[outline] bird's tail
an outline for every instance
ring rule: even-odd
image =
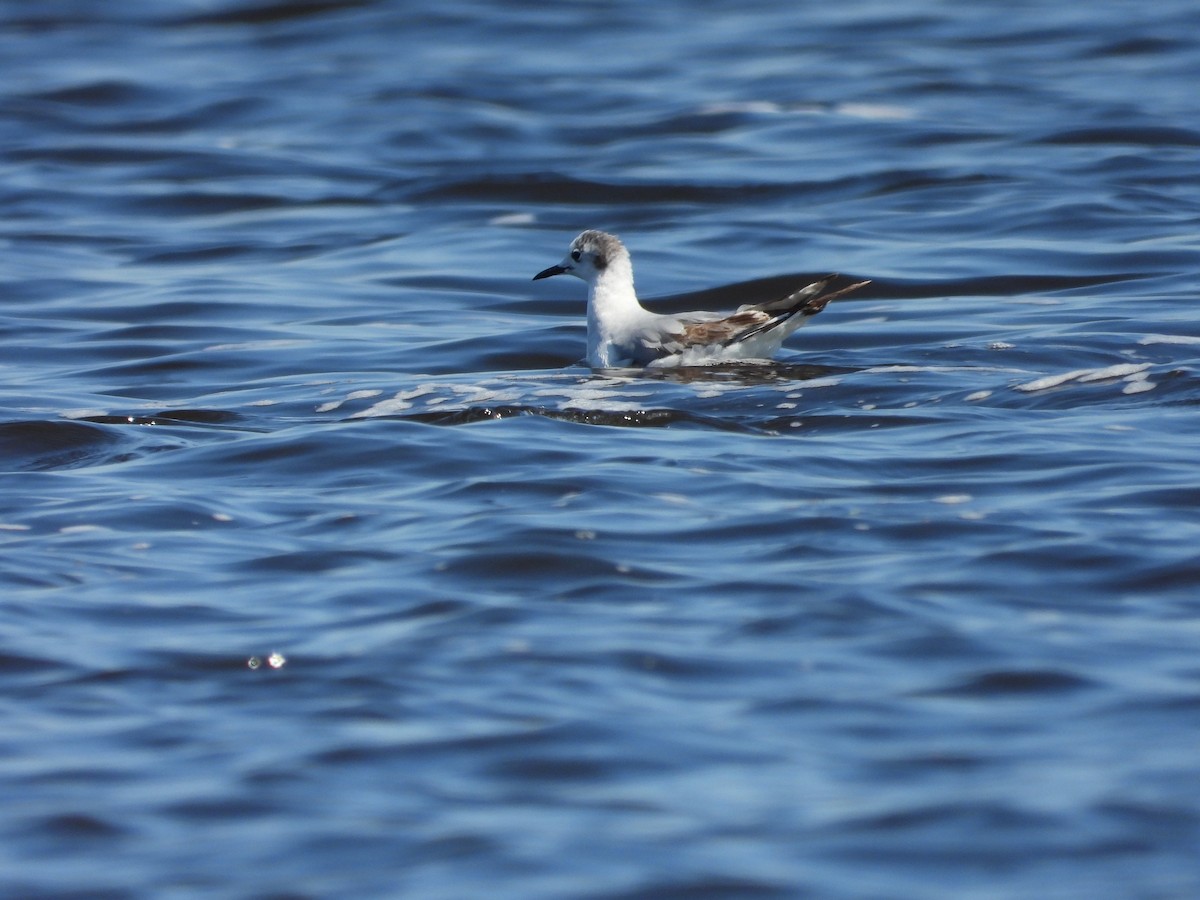
[[[855,283],[829,293],[823,293],[824,289],[839,275],[832,274],[794,294],[788,300],[794,298],[798,301],[792,313],[807,316],[815,315],[823,310],[829,302],[845,296],[872,283],[869,279]],[[818,288],[816,292],[811,292],[814,287]]]

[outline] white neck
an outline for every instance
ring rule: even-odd
[[[621,352],[613,346],[624,344],[648,314],[638,301],[634,287],[631,262],[626,255],[611,260],[607,268],[597,274],[589,286],[588,311],[588,357],[590,365],[604,367],[622,364]]]
[[[602,318],[621,318],[641,309],[635,293],[631,262],[627,256],[613,259],[607,268],[597,273],[589,288],[589,304],[598,311]]]

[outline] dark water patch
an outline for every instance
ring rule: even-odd
[[[52,671],[60,671],[60,663],[48,660],[12,653],[6,653],[0,652],[0,673],[6,677],[17,677],[25,675],[42,675]]]
[[[428,759],[431,753],[448,760],[458,756],[473,761],[499,753],[528,753],[549,752],[570,746],[577,740],[586,740],[589,731],[587,727],[548,725],[531,720],[521,722],[501,723],[482,733],[455,734],[452,730],[434,737],[418,738],[398,744],[381,745],[377,744],[347,746],[318,753],[311,759],[314,763],[353,767],[366,760],[383,759]]]
[[[167,410],[151,415],[116,415],[110,414],[82,416],[79,420],[109,425],[126,425],[141,426],[172,425],[176,424],[226,426],[237,425],[243,422],[243,416],[229,411],[199,409],[197,410]]]
[[[653,879],[647,884],[633,889],[584,895],[599,899],[603,897],[607,900],[687,900],[693,898],[788,898],[807,896],[809,888],[802,883],[781,884],[765,878],[741,877],[715,873],[690,877]]]
[[[92,82],[23,95],[16,99],[54,103],[90,108],[99,106],[136,105],[159,102],[164,96],[163,92],[153,90],[145,83],[120,80],[101,80]]]
[[[1070,673],[1052,669],[1033,670],[993,671],[980,674],[951,687],[923,692],[919,696],[935,696],[991,698],[1015,696],[1073,693],[1096,685],[1088,679]]]
[[[1188,42],[1173,38],[1138,36],[1131,38],[1104,43],[1090,50],[1084,57],[1101,58],[1135,56],[1166,57],[1178,51],[1190,50],[1191,46]]]
[[[540,783],[569,782],[600,782],[612,776],[612,763],[600,760],[572,758],[536,757],[523,757],[516,759],[509,759],[496,762],[489,769],[489,774],[506,779],[511,778],[518,782],[531,781]]]
[[[827,637],[858,635],[862,621],[875,620],[883,627],[898,624],[897,618],[882,607],[859,595],[836,594],[829,602],[808,602],[799,610],[752,616],[739,627],[738,631],[754,638],[799,638],[816,635]],[[731,589],[731,593],[761,593],[761,586],[746,584],[739,592],[735,584]],[[795,587],[781,592],[795,597]]]
[[[88,372],[92,377],[103,381],[146,382],[147,387],[137,392],[146,397],[169,397],[178,395],[178,384],[192,382],[195,376],[203,372],[215,373],[234,368],[236,363],[229,359],[190,354],[169,353],[157,358],[132,362],[126,362],[102,366]],[[111,393],[118,394],[114,389]]]
[[[1097,128],[1075,129],[1056,132],[1041,139],[1043,143],[1054,145],[1128,145],[1148,147],[1200,147],[1200,131],[1180,128],[1139,126],[1123,128]]]
[[[432,186],[413,184],[385,190],[379,196],[386,198],[396,193],[416,201],[470,200],[475,201],[519,200],[523,202],[556,202],[562,204],[604,204],[615,200],[651,202],[699,202],[705,199],[711,200],[714,194],[734,190],[738,188],[707,188],[684,184],[624,185],[618,183],[589,181],[555,174],[531,174],[527,175],[499,175],[478,179],[450,181]]]
[[[315,489],[336,487],[353,492],[355,484],[375,486],[381,473],[386,473],[399,484],[439,485],[474,467],[471,461],[496,452],[485,434],[480,444],[469,440],[446,442],[442,430],[385,417],[363,421],[326,423],[317,427],[302,423],[282,431],[263,427],[261,422],[232,431],[229,440],[209,440],[188,450],[181,459],[169,461],[177,475],[204,483],[219,472],[237,476],[256,486],[284,484],[295,478],[309,482],[305,492],[285,492],[279,500],[293,499],[297,507],[307,509],[307,500],[315,500]],[[343,518],[346,510],[335,507],[330,516],[316,519],[327,529],[361,522],[357,517]],[[550,442],[531,455],[523,455],[516,462],[519,466],[540,458],[549,465],[559,456]],[[309,515],[326,504],[316,500],[304,515]],[[290,518],[298,513],[285,505],[285,514]],[[215,426],[217,435],[227,426]]]
[[[394,558],[390,553],[347,549],[327,550],[306,549],[299,551],[254,558],[241,564],[243,570],[259,573],[275,572],[299,574],[318,574],[356,568],[365,564],[386,562]]]
[[[718,682],[739,670],[742,675],[747,675],[757,668],[760,672],[768,668],[768,664],[757,664],[749,661],[698,655],[688,656],[643,650],[630,649],[613,654],[613,663],[632,672],[650,674],[668,681],[676,681],[690,685],[709,680]],[[753,756],[754,751],[747,747],[747,756]]]
[[[222,193],[176,192],[159,196],[130,198],[125,202],[145,214],[160,216],[166,214],[196,216],[213,216],[231,213],[275,209],[288,205],[291,201],[283,196],[260,193]]]
[[[580,409],[554,409],[543,407],[499,405],[454,410],[405,414],[397,418],[437,425],[464,425],[523,416],[540,416],[551,420],[580,424],[615,427],[656,428],[687,426],[716,429],[723,431],[752,432],[754,427],[675,409],[637,409],[613,411]]]
[[[576,541],[578,546],[571,553],[555,552],[550,548],[503,553],[480,549],[461,553],[453,560],[440,564],[439,568],[451,575],[480,581],[485,584],[503,586],[510,583],[547,580],[563,591],[573,583],[615,578],[620,574],[617,565],[610,561],[582,552],[583,542]]]
[[[135,115],[116,118],[112,121],[99,123],[93,126],[96,130],[123,136],[138,135],[172,135],[198,129],[212,129],[218,126],[231,127],[251,124],[264,113],[264,102],[258,98],[237,98],[181,107],[178,98],[173,99],[162,108],[150,112],[142,111]],[[196,180],[195,170],[186,173],[186,161],[200,155],[189,150],[175,154],[181,177],[186,180]],[[218,154],[210,154],[208,159],[215,159]]]
[[[85,322],[119,323],[119,327],[178,325],[182,322],[193,322],[204,328],[205,344],[217,340],[244,340],[252,333],[245,330],[244,321],[251,320],[257,325],[261,310],[246,302],[244,293],[231,293],[231,282],[220,278],[201,275],[189,280],[187,287],[176,290],[174,286],[147,298],[132,289],[113,294],[105,303],[88,304],[75,308],[73,317]],[[253,334],[261,339],[262,331],[260,326]]]
[[[257,683],[258,677],[276,675],[286,678],[292,670],[262,665],[259,670],[251,670],[248,662],[254,651],[241,655],[224,652],[187,648],[167,650],[156,648],[144,655],[139,662],[118,672],[107,673],[103,680],[126,680],[147,683],[157,680],[163,683],[204,684],[220,676],[234,676],[235,680],[219,683],[238,685]],[[179,721],[155,736],[156,740],[161,739],[160,747],[179,746],[187,742],[190,726],[186,721]],[[252,616],[249,610],[238,627],[245,627],[245,620]],[[154,730],[154,722],[146,726],[148,734]],[[244,637],[239,643],[246,645],[251,643]]]
[[[1040,842],[1035,836],[1054,829],[1057,824],[1055,817],[996,801],[967,802],[959,801],[886,810],[846,821],[839,830],[872,836],[881,843],[875,848],[878,859],[901,854],[897,839],[905,838],[912,841],[911,849],[915,857],[927,863],[955,861],[957,865],[997,865],[1019,854],[1033,852]],[[953,831],[982,827],[997,838],[984,847],[967,850],[949,840]],[[848,851],[849,856],[867,860],[871,855],[865,847]],[[1050,855],[1050,847],[1042,851]]]
[[[914,635],[900,635],[886,641],[880,648],[880,652],[905,660],[920,659],[930,664],[936,661],[975,662],[996,652],[996,648],[990,647],[985,640],[970,636],[952,628],[931,626]],[[950,529],[944,525],[933,538],[944,539]],[[904,628],[904,622],[894,622],[896,628]]]
[[[171,320],[173,312],[156,307],[147,310],[146,321],[114,326],[91,336],[83,344],[110,344],[119,349],[123,346],[130,345],[140,348],[161,346],[171,348],[204,342],[209,345],[219,340],[228,343],[247,341],[250,337],[261,338],[261,332],[242,330],[220,325],[203,324],[199,326],[179,324]]]
[[[0,576],[8,587],[14,590],[25,588],[38,589],[70,587],[78,583],[78,578],[71,574],[62,574],[56,571],[48,571],[46,566],[39,566],[35,555],[31,554],[25,558],[22,565],[13,565],[0,560]],[[9,552],[14,551],[17,541],[10,540],[6,542]]]
[[[226,8],[184,16],[174,20],[172,24],[183,27],[206,26],[256,26],[295,22],[321,18],[346,11],[375,5],[374,0],[338,0],[332,3],[321,0],[300,0],[299,2],[265,3],[236,3],[226,4]]]
[[[1136,562],[1130,567],[1130,571],[1117,579],[1115,586],[1136,595],[1165,596],[1172,593],[1184,595],[1195,592],[1200,586],[1200,559],[1192,553],[1189,542],[1181,545],[1177,544],[1173,554],[1178,558],[1172,561],[1164,561],[1159,559]],[[1169,548],[1159,546],[1158,550],[1161,554]]]
[[[245,419],[241,414],[224,410],[204,409],[167,409],[157,414],[154,418],[159,421],[167,421],[191,424],[227,425],[241,422]]]
[[[126,446],[117,433],[77,422],[26,421],[20,422],[0,423],[0,460],[6,469],[45,471],[97,464],[118,455],[118,448]]]
[[[424,371],[433,375],[462,373],[462,366],[458,361],[465,354],[477,361],[478,371],[493,372],[508,372],[530,370],[558,370],[572,365],[578,360],[580,351],[585,345],[585,336],[574,326],[553,328],[535,328],[522,330],[500,341],[493,335],[454,341],[439,342],[422,348],[431,361],[423,367]]]
[[[31,839],[46,838],[69,841],[82,840],[92,841],[99,840],[110,840],[130,836],[130,832],[116,823],[89,813],[66,813],[53,816],[31,826]]]
[[[67,886],[69,880],[49,878],[40,881],[19,879],[8,879],[0,876],[0,889],[12,896],[26,898],[30,900],[94,900],[98,897],[102,897],[106,900],[135,900],[139,895],[138,891],[130,890],[105,878],[99,878],[90,887],[77,889]],[[56,887],[47,886],[60,881],[63,883]]]
[[[168,148],[154,149],[137,146],[117,146],[101,144],[88,144],[72,143],[71,145],[21,148],[11,151],[14,158],[22,162],[40,162],[82,167],[113,166],[126,166],[142,168],[151,164],[166,163],[174,167],[182,162],[177,152]]]
[[[321,248],[315,244],[280,247],[266,246],[248,246],[241,243],[231,244],[219,244],[175,250],[149,252],[135,257],[135,263],[143,265],[164,265],[169,266],[183,264],[208,263],[239,260],[269,263],[300,259],[313,254]]]
[[[939,775],[949,772],[976,772],[985,773],[999,762],[996,755],[947,752],[874,761],[871,766],[879,772],[903,779],[933,775]]]
[[[874,178],[854,178],[824,182],[806,182],[711,184],[656,182],[629,182],[585,180],[554,173],[513,175],[499,174],[485,178],[449,181],[429,187],[423,184],[404,184],[385,189],[378,195],[384,199],[393,197],[425,202],[439,200],[549,202],[561,205],[656,204],[714,204],[757,197],[766,202],[851,194],[886,193],[912,181],[912,175],[885,175]],[[943,180],[932,174],[926,177],[930,184]]]
[[[163,806],[160,811],[165,816],[186,821],[215,824],[225,821],[268,816],[278,814],[279,810],[274,802],[264,799],[253,798],[242,795],[231,795],[220,797],[199,797],[176,801]]]
[[[955,128],[949,127],[947,123],[943,123],[941,128],[923,128],[909,135],[897,138],[898,143],[915,148],[925,148],[930,147],[943,148],[949,145],[977,143],[983,145],[993,144],[1004,139],[1004,132],[988,130],[976,123],[969,124],[960,124]],[[996,184],[1004,184],[1004,179],[997,179]]]
[[[960,192],[965,188],[980,185],[994,186],[998,184],[1010,183],[1011,179],[1005,177],[980,173],[971,173],[960,175],[947,175],[939,172],[921,171],[895,171],[874,177],[871,182],[864,182],[864,186],[868,186],[865,194],[876,196],[946,189]]]

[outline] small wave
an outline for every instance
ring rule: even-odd
[[[1014,386],[1015,390],[1030,393],[1051,389],[1073,381],[1084,383],[1119,379],[1123,378],[1132,382],[1145,382],[1145,373],[1150,367],[1149,363],[1141,364],[1118,364],[1102,368],[1074,370],[1056,375],[1046,376]],[[1141,388],[1138,390],[1148,390],[1151,388]]]
[[[446,425],[531,414],[581,423],[641,426],[671,424],[663,409],[680,410],[678,421],[713,423],[731,415],[739,421],[738,425],[721,424],[716,427],[742,429],[747,421],[761,417],[758,410],[779,405],[778,393],[786,393],[788,401],[800,398],[803,391],[834,388],[842,384],[845,372],[817,366],[782,363],[751,364],[742,362],[725,365],[665,369],[621,369],[598,373],[534,373],[509,375],[470,383],[430,380],[408,386],[385,397],[378,387],[358,387],[318,403],[313,410],[320,415],[340,411],[349,419],[414,418]],[[719,402],[721,415],[713,414]]]
[[[556,409],[545,407],[515,405],[470,407],[443,412],[431,411],[410,414],[401,417],[408,420],[438,425],[460,425],[525,416],[535,416],[577,424],[643,428],[658,428],[681,425],[694,425],[724,431],[752,433],[760,430],[741,423],[681,410],[633,408],[621,410],[589,409]]]
[[[1191,345],[1200,344],[1200,336],[1185,335],[1149,334],[1142,337],[1137,343],[1143,345],[1164,344],[1183,345]]]

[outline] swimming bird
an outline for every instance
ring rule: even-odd
[[[652,366],[705,365],[736,360],[769,359],[777,352],[785,339],[833,300],[871,283],[865,280],[829,293],[825,292],[838,276],[833,273],[775,301],[741,306],[732,313],[693,312],[676,315],[657,314],[644,308],[636,297],[630,253],[615,235],[588,229],[575,238],[562,262],[536,274],[533,281],[567,273],[589,283],[587,363],[594,368]]]

